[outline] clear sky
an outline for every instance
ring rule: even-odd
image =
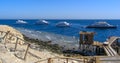
[[[120,19],[120,0],[0,0],[0,19],[21,19],[25,18],[30,19],[42,19],[40,18],[45,19]]]

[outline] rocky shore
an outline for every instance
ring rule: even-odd
[[[12,27],[11,27],[7,25],[0,25],[0,41],[1,39],[0,44],[0,63],[34,63],[40,60],[45,59],[56,57],[62,57],[69,56],[69,58],[71,53],[66,55],[67,54],[63,52],[63,47],[59,46],[58,44],[54,44],[50,41],[41,41],[43,40],[33,39],[28,37],[24,35]],[[30,46],[26,56],[26,59],[24,59],[27,48],[28,45],[27,45],[29,42]],[[16,43],[17,43],[17,47],[16,48]],[[64,60],[61,61],[64,62]],[[17,40],[18,42],[16,42]],[[42,63],[44,63],[43,61]]]
[[[57,53],[61,53],[58,51],[60,50],[59,46],[55,44],[53,45],[48,44],[51,42],[47,42],[39,41],[34,39],[30,39],[27,37],[23,36],[23,34],[22,34],[18,31],[11,27],[6,25],[0,25],[0,40],[1,38],[0,45],[0,63],[34,63],[39,60],[42,59],[46,59],[51,57],[62,56],[59,54],[56,54],[56,52],[57,50]],[[25,54],[27,49],[27,42],[29,42],[31,44],[27,54],[26,57],[26,59],[24,59]],[[17,47],[15,52],[16,42],[17,40],[18,42]],[[8,32],[9,30],[9,34]],[[55,53],[53,53],[54,51]]]

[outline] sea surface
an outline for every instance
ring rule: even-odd
[[[50,23],[49,25],[35,25],[35,22],[39,20],[40,19],[21,19],[27,22],[29,23],[27,25],[17,24],[16,23],[17,19],[0,19],[0,26],[2,24],[4,25],[8,25],[13,27],[17,29],[23,33],[26,31],[30,31],[29,32],[34,33],[34,36],[34,37],[40,37],[41,35],[41,39],[43,37],[44,40],[44,37],[43,36],[46,35],[45,37],[47,37],[47,39],[52,40],[54,39],[50,39],[52,38],[50,37],[57,38],[53,36],[55,36],[59,37],[56,39],[61,39],[65,37],[70,41],[71,40],[70,37],[74,38],[72,39],[74,40],[78,40],[79,36],[79,32],[82,31],[86,31],[95,32],[95,35],[94,40],[97,41],[104,42],[108,37],[113,36],[120,36],[120,20],[105,20],[101,19],[97,20],[91,20],[85,19],[87,20],[83,20],[65,19],[67,20],[63,19],[44,19]],[[109,23],[110,24],[119,26],[115,29],[107,29],[101,28],[103,29],[95,28],[85,28],[85,26],[92,24],[96,22],[100,22],[98,21],[104,21]],[[67,27],[63,28],[65,27],[59,28],[61,27],[56,27],[56,23],[61,22],[61,21],[65,21],[70,23],[71,25],[71,27]],[[29,35],[28,32],[26,32],[26,34],[27,35]],[[51,33],[52,36],[50,36]],[[35,35],[37,35],[39,36],[35,36]],[[64,36],[62,37],[59,36]],[[69,38],[67,38],[68,36]]]

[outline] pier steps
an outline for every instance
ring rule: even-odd
[[[108,45],[103,45],[103,47],[106,52],[108,56],[118,56],[118,53],[111,47],[112,43],[116,41],[119,37],[111,37],[105,42],[108,42]]]

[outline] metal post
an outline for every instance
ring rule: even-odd
[[[48,63],[52,63],[51,60],[51,58],[48,58]]]
[[[26,60],[26,58],[30,45],[29,43],[28,45],[24,56],[24,60]]]
[[[16,37],[17,38],[16,41],[15,48],[14,52],[15,52],[17,48],[18,38]]]
[[[7,31],[5,35],[4,34],[3,39],[11,32],[9,31]]]
[[[84,62],[85,63],[85,58],[83,58]]]
[[[66,63],[68,63],[68,58],[66,58]]]

